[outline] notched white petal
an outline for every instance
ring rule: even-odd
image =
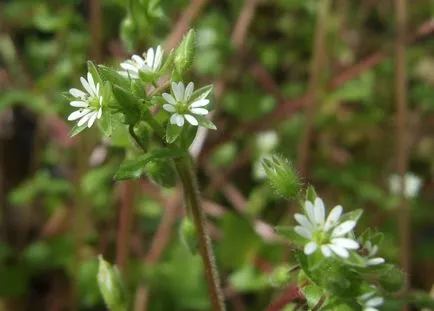
[[[80,90],[75,88],[71,88],[69,91],[69,93],[73,96],[77,98],[82,98],[86,96],[86,92],[85,94],[84,92]]]
[[[297,226],[294,229],[295,232],[301,236],[307,239],[312,239],[313,237],[312,232],[311,232],[307,229],[305,227]]]
[[[194,114],[201,115],[206,115],[208,114],[208,110],[203,108],[193,108],[189,110]]]
[[[173,112],[172,113],[176,111],[175,107],[173,105],[169,104],[164,104],[163,107],[163,109],[169,112]]]
[[[344,235],[352,231],[356,225],[356,222],[354,221],[348,220],[350,221],[346,221],[337,226],[332,232],[332,237],[339,237]]]
[[[192,103],[191,103],[190,107],[194,108],[201,107],[205,106],[209,104],[209,100],[207,99],[203,99],[201,100],[195,101]]]
[[[177,102],[176,102],[175,98],[171,95],[167,93],[163,93],[162,96],[168,103],[175,106]]]
[[[309,255],[316,251],[316,250],[318,246],[315,242],[311,241],[312,242],[307,243],[304,248],[304,253],[307,255]]]
[[[194,116],[187,114],[184,115],[185,118],[191,125],[196,126],[198,125],[198,121],[197,120]]]
[[[73,112],[69,115],[67,119],[70,121],[73,121],[78,119],[82,117],[91,111],[89,110],[91,109],[81,109]]]

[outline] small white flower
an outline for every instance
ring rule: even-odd
[[[209,99],[201,99],[193,101],[190,101],[192,95],[194,90],[194,84],[195,83],[191,82],[185,87],[183,82],[175,83],[177,82],[172,82],[171,87],[173,95],[166,93],[161,94],[167,103],[163,105],[163,109],[171,113],[170,123],[182,127],[184,124],[184,119],[188,121],[191,125],[196,126],[198,125],[198,121],[195,115],[199,116],[203,116],[208,114],[208,110],[203,107],[209,104]]]
[[[411,198],[415,197],[418,193],[422,185],[422,181],[421,178],[411,173],[404,174],[404,193],[403,193],[406,198]],[[401,192],[401,177],[396,174],[392,174],[389,179],[389,188],[391,193],[398,196]]]
[[[163,56],[163,49],[159,45],[154,52],[154,48],[149,48],[147,52],[142,54],[143,58],[138,55],[133,55],[129,60],[122,62],[120,66],[126,71],[119,73],[125,76],[129,76],[134,79],[139,78],[139,72],[150,73],[155,73],[161,68]]]
[[[349,257],[349,250],[353,250],[359,248],[359,244],[354,240],[345,236],[352,231],[356,225],[355,221],[349,220],[342,222],[339,221],[341,217],[343,209],[340,205],[334,207],[326,219],[325,214],[325,207],[321,198],[317,197],[313,205],[311,201],[305,201],[305,208],[306,216],[301,214],[295,214],[295,218],[299,225],[294,228],[295,232],[309,241],[304,248],[304,254],[309,255],[320,249],[325,257],[329,257],[334,253],[339,256],[345,258]]]
[[[360,303],[362,307],[363,311],[378,311],[378,307],[380,307],[384,302],[384,298],[379,296],[375,296],[375,291],[373,291],[365,294],[359,297]]]
[[[87,122],[87,126],[90,128],[94,123],[96,119],[100,119],[102,115],[102,97],[100,94],[100,87],[99,83],[95,84],[94,80],[91,73],[87,72],[87,80],[83,77],[80,78],[82,85],[86,92],[75,88],[70,88],[69,92],[76,100],[69,102],[71,106],[79,109],[71,113],[68,117],[68,121],[73,121],[78,120],[77,125],[81,126]]]
[[[377,253],[379,249],[377,245],[373,245],[370,241],[367,241],[363,246],[363,248],[367,250],[367,257],[368,259],[366,263],[370,266],[377,265],[381,264],[385,262],[385,259],[381,257],[374,257]]]

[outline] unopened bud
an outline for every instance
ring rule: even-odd
[[[264,159],[263,164],[266,174],[271,185],[275,190],[278,194],[286,198],[292,198],[296,197],[299,191],[300,187],[300,181],[291,163],[282,157],[276,155],[269,159]]]
[[[127,311],[129,306],[128,298],[126,290],[124,285],[119,271],[116,267],[111,265],[100,255],[98,259],[99,261],[99,268],[97,276],[98,285],[102,296],[107,307],[112,311]]]
[[[196,34],[194,30],[190,30],[184,38],[183,40],[175,51],[174,62],[175,67],[178,74],[181,75],[187,71],[191,65],[193,61],[194,56],[196,47]]]
[[[405,278],[403,273],[400,269],[393,265],[389,264],[388,266],[389,266],[387,270],[380,276],[379,281],[381,287],[390,293],[393,293],[398,291],[404,286],[405,282]]]
[[[270,276],[270,281],[272,286],[279,287],[285,286],[291,279],[291,268],[287,265],[282,265],[277,267],[273,270],[273,271]]]
[[[198,238],[196,229],[194,224],[192,220],[187,217],[184,217],[180,226],[180,237],[181,241],[189,251],[193,254],[197,253],[198,245]]]

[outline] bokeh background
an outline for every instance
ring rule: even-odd
[[[134,310],[210,310],[200,257],[191,255],[180,242],[178,231],[183,212],[180,186],[163,189],[146,176],[136,181],[114,183],[111,177],[132,144],[121,132],[106,142],[95,127],[72,139],[67,135],[71,126],[65,118],[72,110],[60,93],[79,84],[79,76],[86,74],[86,60],[118,66],[119,61],[161,43],[167,51],[175,46],[190,27],[196,29],[198,39],[197,52],[190,77],[197,85],[214,84],[216,132],[202,133],[196,148],[199,178],[229,310],[279,310],[295,294],[292,285],[277,288],[269,282],[270,270],[283,262],[292,262],[289,247],[273,232],[273,225],[292,223],[291,216],[299,207],[295,202],[287,202],[276,196],[265,181],[260,160],[275,152],[291,160],[305,182],[312,183],[329,208],[340,203],[348,210],[362,207],[365,212],[358,230],[371,225],[387,234],[380,255],[404,267],[411,288],[429,291],[434,283],[434,136],[434,2],[430,0],[408,0],[406,7],[399,6],[406,1],[340,0],[88,0],[3,0],[0,7],[0,310],[105,310],[96,284],[97,254],[119,265],[131,290]],[[412,193],[403,198],[389,189],[390,179],[394,173],[414,173],[417,181]],[[384,310],[399,310],[391,301]],[[398,11],[405,17],[400,23]]]

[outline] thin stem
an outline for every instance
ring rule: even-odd
[[[136,134],[134,130],[134,125],[130,124],[128,128],[130,134],[135,141],[144,152],[146,152],[146,146],[142,143],[140,139]]]
[[[184,198],[188,211],[193,219],[195,226],[199,236],[199,249],[205,268],[206,279],[208,283],[208,288],[211,299],[212,311],[224,311],[225,307],[218,273],[215,262],[210,240],[206,230],[206,221],[202,204],[199,193],[198,184],[192,167],[191,158],[184,157],[179,160],[175,161],[175,165],[183,185],[184,191]]]

